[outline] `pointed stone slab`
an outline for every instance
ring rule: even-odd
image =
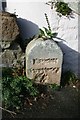
[[[57,43],[52,40],[44,40],[41,38],[37,39],[35,39],[31,41],[28,45],[26,49],[26,74],[28,78],[32,79],[37,83],[45,85],[46,84],[54,84],[54,83],[58,85],[60,85],[61,75],[62,68],[63,54],[60,48],[57,44]]]

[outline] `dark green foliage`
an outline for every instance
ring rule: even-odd
[[[57,33],[51,33],[53,32],[44,27],[44,30],[40,29],[40,32],[39,37],[40,37],[46,40],[47,39],[51,39],[56,37],[57,35]]]
[[[2,79],[2,93],[3,107],[11,110],[13,109],[17,110],[15,109],[19,109],[23,108],[25,99],[27,98],[31,98],[38,97],[38,94],[39,96],[42,92],[43,93],[45,94],[48,87],[47,86],[47,85],[44,86],[35,84],[33,81],[33,80],[28,79],[23,73],[23,69],[21,72],[21,69],[15,69],[9,68],[7,69],[3,69],[2,74],[3,72],[2,76],[3,74]],[[61,83],[61,86],[65,86],[67,83],[68,85],[72,83],[74,84],[76,82],[77,78],[75,74],[69,70],[70,71],[65,72],[63,75]],[[51,84],[53,85],[48,85],[51,90],[59,90],[60,86],[59,86],[55,84]]]
[[[72,83],[74,84],[77,80],[77,76],[70,70],[67,70],[69,71],[64,72],[62,76],[62,78],[61,85],[64,86],[67,84],[68,85]]]
[[[7,76],[11,77],[13,72],[13,69],[9,68],[8,69],[6,68],[2,68],[2,77],[9,77]]]
[[[3,105],[5,108],[14,109],[19,109],[23,106],[25,97],[33,97],[37,96],[39,92],[38,91],[36,86],[35,88],[33,81],[29,79],[25,76],[17,76],[13,77],[15,76],[11,76],[7,75],[9,76],[3,76],[2,81],[2,93]]]
[[[60,86],[54,83],[54,84],[49,85],[49,87],[53,90],[57,90],[61,87]]]
[[[45,33],[42,29],[38,29],[40,30],[39,37],[43,37],[44,36],[45,38]]]
[[[62,15],[66,16],[71,15],[72,11],[68,6],[68,4],[64,2],[57,2],[56,4],[55,2],[56,11]]]

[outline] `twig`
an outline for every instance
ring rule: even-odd
[[[72,10],[74,13],[80,16],[80,13],[79,13],[74,10]]]
[[[11,114],[17,115],[16,114],[15,112],[14,112],[1,107],[0,108],[1,109]]]
[[[28,103],[31,107],[32,105],[32,104],[28,98],[27,99]]]

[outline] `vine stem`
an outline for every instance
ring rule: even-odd
[[[51,31],[50,23],[49,22],[47,14],[45,12],[45,16],[48,27],[49,30]]]
[[[14,112],[1,107],[0,108],[1,109],[11,114],[17,115],[16,114],[15,112]]]
[[[76,12],[77,11],[72,10],[74,13],[80,16],[80,13]]]

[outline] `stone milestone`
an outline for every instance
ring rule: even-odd
[[[57,43],[52,40],[44,40],[41,38],[37,39],[35,39],[31,41],[28,45],[26,49],[26,74],[28,78],[32,79],[37,83],[45,85],[46,84],[54,84],[54,83],[58,85],[60,85],[61,74],[62,68],[63,54],[60,48],[57,44]]]

